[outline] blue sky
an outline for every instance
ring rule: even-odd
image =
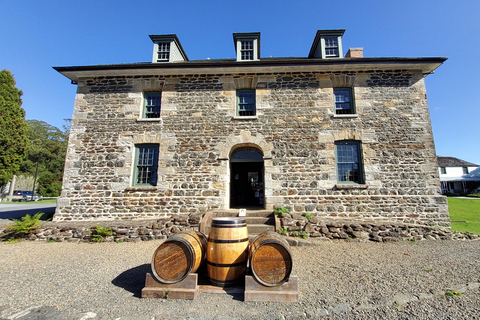
[[[479,88],[478,74],[480,70],[480,0],[440,1],[436,0],[372,1],[259,1],[156,1],[48,0],[42,1],[0,0],[0,69],[9,69],[14,75],[19,89],[23,90],[23,106],[29,119],[42,120],[61,128],[65,119],[72,116],[76,87],[66,78],[55,71],[51,67],[141,62],[150,62],[153,49],[149,34],[177,34],[190,60],[210,58],[234,58],[233,32],[261,32],[261,56],[266,57],[307,56],[317,29],[347,29],[343,38],[344,52],[350,47],[363,47],[365,57],[450,57],[445,63],[426,79],[427,90],[437,155],[454,156],[480,165],[480,106],[475,93]]]

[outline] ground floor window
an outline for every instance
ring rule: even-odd
[[[364,183],[363,174],[363,168],[361,154],[361,146],[360,142],[356,141],[337,141],[335,144],[336,164],[337,170],[337,179],[338,183],[342,183],[346,184],[351,183],[355,183],[360,184]]]
[[[157,144],[142,144],[140,145],[136,145],[135,150],[135,157],[134,186],[157,186],[157,180],[159,145]]]

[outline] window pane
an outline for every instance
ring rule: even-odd
[[[143,147],[138,147],[137,150],[138,157],[137,162],[137,172],[136,185],[142,185],[147,184],[155,186],[157,182],[157,175],[158,153],[158,146],[147,146]]]
[[[159,118],[160,116],[161,104],[161,92],[146,92],[144,96],[145,96],[144,101],[145,104],[144,109],[144,117],[147,118]]]
[[[359,145],[354,142],[345,142],[341,143],[337,143],[336,146],[337,168],[338,181],[343,182],[353,182],[360,183],[360,172],[359,149]]]
[[[354,113],[352,101],[352,92],[350,88],[334,88],[335,107],[336,113],[337,114],[352,114]]]
[[[237,104],[238,114],[240,116],[251,116],[255,115],[255,91],[253,90],[238,90],[237,93],[237,100],[238,106]]]

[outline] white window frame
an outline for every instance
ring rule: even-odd
[[[321,51],[322,59],[329,58],[343,58],[342,37],[340,36],[334,36],[336,35],[329,36],[325,35],[327,36],[322,36],[320,40],[321,42]],[[338,55],[327,55],[326,39],[328,39],[329,38],[336,38],[337,40],[337,45]]]
[[[237,61],[257,61],[259,60],[258,53],[258,39],[256,38],[238,38],[237,41],[237,47],[236,45],[237,51]],[[253,46],[253,50],[248,49],[248,51],[252,51],[253,53],[253,59],[242,59],[242,52],[247,51],[242,49],[242,46],[243,42],[248,42],[246,41],[252,42]]]
[[[144,91],[143,94],[142,104],[142,108],[141,119],[160,119],[161,114],[162,100],[162,92],[160,91]],[[152,106],[147,105],[147,96],[150,95],[158,96],[159,100],[159,105],[150,105]],[[147,113],[147,108],[150,107],[158,107],[159,111],[158,112],[158,116],[149,116],[149,113]]]

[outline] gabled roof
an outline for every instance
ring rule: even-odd
[[[189,60],[176,34],[168,34],[166,35],[149,35],[150,39],[155,43],[156,42],[174,42],[185,61]]]
[[[335,29],[333,30],[329,29],[327,30],[318,30],[315,37],[311,48],[309,53],[308,58],[313,58],[319,44],[322,36],[338,36],[342,37],[346,30],[344,29]]]
[[[453,157],[449,157],[437,156],[437,162],[439,167],[479,167],[479,165],[469,162]]]

